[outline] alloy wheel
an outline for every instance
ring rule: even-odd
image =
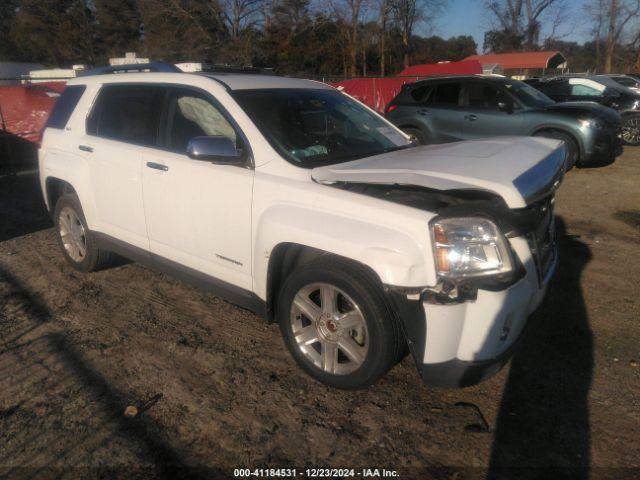
[[[59,232],[62,243],[69,257],[75,262],[80,263],[86,258],[87,245],[86,247],[86,234],[85,229],[80,219],[75,211],[69,207],[65,207],[60,211],[59,220]]]
[[[624,141],[629,144],[635,145],[640,143],[640,116],[636,116],[631,118],[630,118],[623,123],[621,136]]]
[[[295,342],[304,356],[317,367],[330,374],[341,375],[352,373],[362,365],[368,353],[369,339],[365,320],[359,306],[341,289],[326,283],[314,283],[304,287],[297,292],[291,305],[290,318]]]

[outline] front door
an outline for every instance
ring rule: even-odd
[[[463,95],[464,112],[462,124],[462,136],[464,140],[469,140],[499,136],[522,135],[523,117],[522,110],[516,106],[510,96],[505,92],[488,82],[480,81],[470,81],[465,83]],[[513,105],[513,109],[503,108]]]
[[[191,159],[186,154],[188,141],[196,136],[219,135],[228,137],[241,147],[240,134],[216,100],[201,91],[187,88],[170,87],[165,106],[165,119],[161,128],[161,149],[145,149],[142,156],[144,201],[146,219],[151,251],[158,256],[248,290],[252,288],[251,275],[251,209],[254,171],[250,168],[227,165],[216,165],[211,162]]]

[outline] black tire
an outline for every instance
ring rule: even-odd
[[[406,127],[401,129],[402,130],[419,144],[424,145],[429,144],[426,135],[420,129],[411,127]]]
[[[406,343],[398,322],[390,309],[381,287],[374,275],[364,268],[338,258],[327,255],[299,267],[287,278],[279,294],[277,316],[284,341],[294,359],[310,376],[329,386],[342,389],[360,389],[371,385],[397,363],[406,354]],[[368,350],[363,360],[354,371],[342,374],[329,373],[314,363],[302,350],[295,339],[292,307],[294,299],[301,289],[317,283],[333,286],[345,293],[353,300],[358,307],[365,324],[368,340]],[[341,352],[336,355],[340,358]]]
[[[97,247],[94,235],[89,229],[78,197],[72,193],[68,193],[61,196],[57,201],[54,212],[54,221],[58,243],[67,262],[76,269],[82,272],[91,272],[106,268],[114,263],[116,257],[113,253],[102,250]],[[63,212],[68,213],[69,209],[75,213],[77,219],[84,230],[85,254],[78,260],[73,258],[65,246],[61,232],[61,216]]]
[[[627,145],[636,146],[640,145],[640,114],[625,114],[622,118],[622,136],[623,140]]]
[[[567,149],[566,162],[566,170],[569,170],[575,166],[581,167],[579,148],[577,142],[569,134],[556,130],[544,130],[537,133],[533,136],[555,139],[563,141],[565,144]]]

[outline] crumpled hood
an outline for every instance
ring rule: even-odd
[[[352,183],[413,185],[440,190],[482,190],[492,192],[502,197],[510,208],[523,208],[546,195],[558,186],[564,172],[565,149],[558,140],[533,137],[500,137],[496,138],[439,145],[421,146],[378,155],[344,163],[315,168],[310,172],[315,182],[327,184],[342,182]]]

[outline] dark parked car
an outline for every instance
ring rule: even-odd
[[[600,75],[590,76],[567,76],[544,79],[535,79],[528,83],[557,102],[593,101],[617,110],[622,115],[622,138],[628,145],[640,145],[640,94],[619,84],[616,80],[608,76]]]
[[[600,76],[609,78],[613,80],[620,85],[630,89],[636,93],[640,93],[640,79],[632,75],[628,74],[609,74],[605,75],[598,75]]]
[[[517,135],[550,137],[563,140],[567,146],[567,169],[576,164],[581,166],[612,160],[622,152],[620,137],[620,115],[613,110],[590,102],[558,104],[537,90],[522,82],[503,77],[476,75],[424,80],[405,86],[401,92],[386,108],[386,117],[420,143],[439,143],[488,137]]]

